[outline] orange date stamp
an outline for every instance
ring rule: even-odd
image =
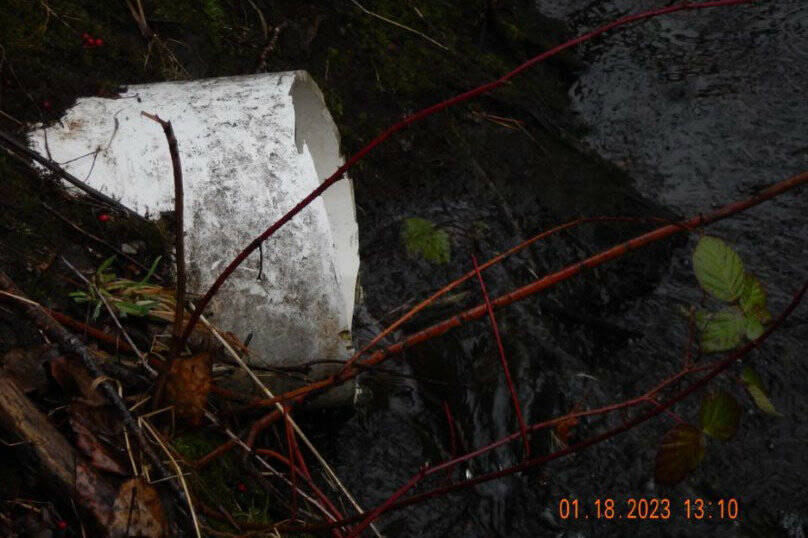
[[[597,498],[589,503],[585,503],[576,498],[561,498],[557,506],[557,513],[561,520],[658,520],[662,521],[677,517],[683,517],[689,520],[700,521],[730,521],[739,519],[739,504],[736,498],[709,500],[698,498],[686,498],[677,502],[667,498],[657,498],[628,498],[624,500],[618,500],[611,498]]]

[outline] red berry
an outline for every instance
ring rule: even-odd
[[[60,520],[56,522],[56,528],[59,530],[65,530],[68,526],[67,522],[63,520]]]
[[[87,33],[86,32],[82,34],[82,39],[86,41],[87,40],[91,39],[91,36]]]
[[[42,102],[43,109],[50,110],[52,106],[51,102],[47,99]]]
[[[94,42],[94,45],[97,47],[103,46],[104,43],[102,39],[100,38],[96,38]]]
[[[103,213],[99,215],[98,216],[98,220],[101,222],[107,222],[111,220],[111,216],[108,214]]]
[[[238,483],[236,486],[236,488],[239,492],[244,493],[247,491],[247,486],[243,483]]]

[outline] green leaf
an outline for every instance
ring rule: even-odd
[[[745,367],[741,375],[743,383],[757,407],[766,413],[777,416],[783,416],[776,409],[766,394],[763,387],[762,381],[757,372],[749,367]]]
[[[118,301],[116,304],[117,309],[123,314],[129,314],[137,316],[147,316],[150,310],[153,305],[145,305],[135,304],[124,301]]]
[[[733,396],[729,393],[725,391],[706,395],[702,401],[700,413],[700,423],[703,432],[713,437],[726,441],[732,438],[735,434],[737,430],[740,418],[740,408]]]
[[[91,320],[94,321],[98,319],[102,305],[102,301],[98,300],[93,311],[91,316]]]
[[[418,218],[411,218],[404,221],[404,227],[402,235],[404,243],[409,253],[419,255],[432,262],[438,264],[444,264],[449,262],[451,254],[451,247],[448,234],[443,230],[437,227],[429,221]]]
[[[737,308],[727,308],[718,312],[712,312],[700,311],[696,312],[696,323],[701,333],[701,350],[705,353],[712,353],[725,351],[736,348],[742,341],[743,336],[747,331],[747,320]]]
[[[738,299],[742,294],[745,273],[743,263],[737,253],[722,240],[711,236],[703,236],[699,241],[693,253],[693,268],[697,279],[704,290],[719,300],[726,302],[732,302]]]
[[[740,301],[740,305],[745,314],[754,318],[762,324],[766,324],[770,322],[772,316],[766,307],[767,299],[767,293],[757,277],[750,273],[746,273]]]
[[[112,264],[115,261],[116,257],[115,255],[108,257],[99,267],[98,266],[97,273],[99,276],[107,270]]]
[[[747,339],[754,340],[758,338],[765,332],[765,329],[758,319],[748,316],[745,318],[746,326],[745,332]]]
[[[686,475],[697,467],[703,458],[705,445],[702,433],[698,428],[688,424],[679,424],[667,432],[663,438],[657,453],[655,463],[655,479],[658,483],[673,484],[681,481]]]
[[[75,291],[77,292],[73,292],[69,293],[69,297],[73,298],[74,300],[75,301],[80,303],[89,301],[89,297],[86,292],[80,291]]]
[[[158,256],[154,261],[150,267],[147,274],[145,276],[137,285],[144,285],[148,283],[149,279],[153,276],[156,271],[158,265],[161,260],[162,256]]]

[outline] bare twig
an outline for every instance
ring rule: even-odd
[[[110,250],[112,252],[120,256],[148,273],[149,268],[142,264],[113,245],[102,239],[86,231],[62,215],[46,203],[44,201],[39,203],[48,211],[76,231]],[[152,276],[159,281],[163,279],[156,273]]]
[[[692,230],[732,216],[798,187],[808,183],[808,171],[774,184],[754,196],[742,201],[731,203],[709,214],[700,214],[689,219],[655,229],[534,281],[527,285],[492,300],[491,305],[494,309],[503,307],[545,290],[581,273],[585,269],[591,269],[618,258],[632,251],[682,232]],[[392,345],[376,351],[360,364],[367,366],[373,366],[382,362],[387,358],[413,346],[441,335],[468,322],[483,317],[488,311],[485,304],[481,304],[411,335]],[[320,392],[332,386],[357,376],[363,369],[347,365],[339,373],[331,377],[288,392],[278,397],[265,400],[260,405],[272,405],[281,402]]]
[[[421,37],[445,51],[449,51],[448,47],[447,47],[424,33],[374,12],[367,9],[356,0],[351,0],[353,4],[365,13],[387,23],[412,33]]]
[[[458,490],[534,468],[567,455],[579,452],[587,448],[623,433],[667,411],[676,404],[705,386],[713,379],[759,346],[780,327],[799,305],[808,289],[808,281],[805,281],[784,311],[778,316],[761,336],[739,348],[724,358],[706,367],[693,367],[673,376],[642,396],[603,408],[572,414],[534,425],[528,428],[532,431],[551,426],[572,417],[592,415],[623,408],[643,402],[649,401],[650,396],[674,381],[680,379],[685,372],[708,371],[705,375],[663,402],[656,402],[654,408],[614,428],[549,454],[528,460],[509,468],[488,473],[460,482],[415,495],[402,500],[395,500],[424,477],[450,468],[461,462],[469,460],[502,444],[505,439],[512,440],[520,436],[520,431],[475,451],[420,471],[388,501],[373,510],[372,514],[377,517],[384,511],[398,509]],[[294,532],[322,530],[362,520],[361,516],[355,515],[329,525],[316,525],[287,529]]]
[[[276,46],[278,38],[282,30],[288,25],[288,21],[283,21],[282,23],[275,27],[271,38],[260,54],[258,66],[256,69],[256,73],[260,73],[266,71],[268,58]]]
[[[114,310],[109,303],[102,292],[76,268],[66,259],[62,256],[62,261],[96,294],[103,303],[105,307],[132,350],[139,358],[142,366],[151,376],[157,376],[157,372],[149,364],[148,358],[144,353],[140,351],[120,322]]]
[[[182,169],[177,141],[171,122],[162,120],[159,116],[145,112],[141,112],[142,115],[160,124],[167,139],[172,165],[174,181],[175,200],[174,223],[175,227],[176,275],[175,312],[172,336],[171,358],[176,357],[181,353],[180,341],[186,292],[186,273],[184,239],[184,198]]]
[[[529,457],[530,451],[530,446],[525,424],[517,394],[514,384],[512,380],[509,367],[500,335],[496,319],[484,280],[480,272],[476,257],[472,255],[473,264],[481,289],[499,354],[500,362],[505,376],[506,384],[510,394],[515,411],[519,428],[522,434],[525,458]]]
[[[26,158],[35,161],[45,168],[56,174],[66,181],[84,192],[93,198],[107,205],[141,221],[146,219],[134,211],[108,196],[95,189],[77,178],[65,170],[54,161],[42,156],[16,140],[4,131],[0,130],[0,142],[4,150],[10,154],[22,158]]]
[[[34,321],[40,329],[59,345],[64,352],[70,353],[78,357],[85,368],[93,378],[101,378],[104,374],[98,366],[90,350],[75,336],[70,333],[60,325],[39,305],[31,304],[10,278],[0,269],[0,289],[27,300],[21,302],[20,307],[26,315]],[[153,466],[162,477],[169,475],[160,458],[145,438],[141,429],[118,392],[115,383],[109,380],[99,383],[98,388],[110,402],[121,417],[126,428],[135,435],[141,448]],[[184,500],[184,492],[175,485],[171,485],[175,493]]]
[[[290,416],[289,420],[294,430],[299,436],[321,466],[325,473],[360,514],[364,514],[364,511],[342,482],[328,463],[314,446],[309,439],[295,421]],[[219,341],[230,355],[241,367],[248,375],[256,385],[260,389],[271,399],[276,398],[270,390],[255,374],[226,340],[220,334],[203,316],[199,316],[202,322]],[[286,409],[279,402],[276,407],[280,413],[286,414]],[[371,526],[376,535],[381,538],[379,531],[373,526]]]
[[[181,469],[174,456],[168,448],[160,435],[155,429],[146,419],[141,417],[138,422],[145,427],[149,432],[168,457],[176,471],[176,476],[185,494],[185,499],[188,505],[195,532],[198,538],[202,538],[201,532],[197,515],[193,503],[188,486]]]

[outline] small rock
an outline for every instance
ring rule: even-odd
[[[145,248],[145,243],[142,241],[134,241],[129,243],[125,243],[121,245],[121,251],[125,254],[129,255],[133,255],[140,251],[141,249]]]

